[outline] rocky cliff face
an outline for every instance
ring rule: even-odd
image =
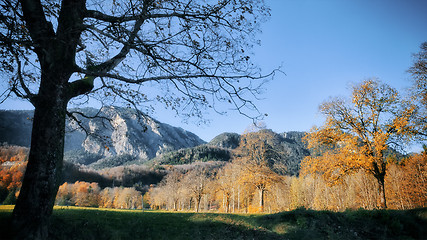
[[[71,110],[78,121],[67,120],[67,132],[65,140],[65,157],[67,161],[91,166],[97,168],[113,167],[133,163],[139,164],[144,163],[151,159],[157,159],[160,164],[177,164],[190,163],[196,161],[230,161],[231,151],[239,146],[241,136],[236,133],[223,133],[219,135],[206,145],[200,146],[205,142],[193,133],[157,121],[149,117],[144,117],[131,108],[105,107],[101,109],[88,108]],[[301,160],[306,156],[310,154],[302,140],[305,132],[288,132],[280,134],[269,130],[262,130],[268,133],[263,135],[266,141],[274,148],[283,155],[282,160],[290,174],[298,174]],[[0,143],[7,142],[14,145],[29,146],[30,142],[33,111],[0,111]],[[89,135],[87,136],[80,126],[84,127]]]
[[[83,123],[89,129],[90,135],[83,141],[82,145],[85,151],[101,155],[107,157],[118,155],[130,155],[142,159],[150,159],[155,157],[161,153],[188,147],[196,146],[205,143],[199,137],[192,133],[179,128],[173,127],[167,124],[161,123],[147,116],[144,117],[132,109],[112,107],[105,107],[100,110],[97,118],[92,119],[88,119]]]
[[[85,164],[89,164],[107,158],[111,159],[117,156],[126,156],[125,159],[143,162],[155,157],[164,152],[197,146],[204,143],[198,136],[181,128],[174,127],[157,121],[149,117],[143,116],[134,110],[129,108],[109,107],[104,107],[100,110],[89,108],[72,110],[77,121],[71,120],[67,121],[67,130],[65,146],[66,153],[66,159]],[[29,146],[30,143],[32,111],[0,111],[0,142],[24,146]],[[81,130],[80,126],[84,127],[88,134]],[[80,158],[86,158],[89,156],[90,160]],[[90,116],[90,118],[82,117],[84,116]]]

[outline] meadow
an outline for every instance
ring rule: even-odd
[[[50,239],[424,239],[427,235],[427,209],[399,210],[349,210],[342,212],[318,211],[302,209],[272,214],[238,214],[178,212],[104,209],[92,208],[64,207],[55,207],[50,226]],[[9,239],[10,220],[13,206],[0,206],[0,239]]]

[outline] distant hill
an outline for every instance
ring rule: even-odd
[[[230,149],[222,148],[205,144],[195,147],[182,149],[165,153],[153,159],[150,163],[152,165],[174,165],[191,164],[197,162],[222,161],[226,162],[231,160],[232,154]]]
[[[241,135],[234,133],[222,133],[217,136],[207,144],[189,148],[168,152],[160,155],[149,162],[150,165],[173,165],[190,164],[195,162],[218,161],[231,161],[233,149],[235,149],[239,146]],[[288,174],[295,175],[299,173],[300,164],[302,159],[310,154],[302,140],[302,137],[306,134],[303,132],[286,132],[281,134],[268,130],[262,130],[258,133],[264,133],[267,143],[273,147],[281,156],[281,163],[286,166]]]
[[[281,155],[280,162],[286,167],[288,174],[293,175],[298,175],[300,167],[300,164],[303,158],[310,155],[310,153],[303,142],[302,137],[306,134],[303,132],[297,132],[293,131],[280,134],[268,129],[265,129],[251,134],[259,135],[259,138],[264,140],[268,144],[279,154]]]
[[[10,111],[6,110],[0,110],[0,143],[7,143],[11,145],[14,145],[28,147],[30,146],[32,125],[33,111],[29,110]]]
[[[65,141],[65,161],[87,166],[96,169],[108,168],[133,164],[142,164],[146,163],[160,165],[171,165],[190,164],[195,162],[218,161],[229,161],[232,157],[232,151],[239,146],[241,135],[234,133],[221,133],[207,144],[196,135],[188,131],[162,123],[150,117],[141,115],[133,109],[117,107],[104,107],[100,109],[89,108],[71,109],[75,116],[90,134],[88,136],[78,128],[78,124],[74,121],[67,121],[67,131]],[[281,154],[283,163],[287,168],[289,173],[293,175],[298,174],[301,160],[310,154],[302,140],[305,132],[287,132],[279,134],[269,130],[260,130],[267,131],[267,142]],[[0,143],[6,142],[10,144],[28,147],[30,143],[33,111],[10,111],[0,110]]]
[[[160,122],[150,117],[141,115],[133,109],[117,107],[104,107],[100,109],[87,108],[81,109],[73,109],[72,112],[79,112],[74,115],[91,135],[86,136],[83,131],[78,128],[78,124],[74,121],[67,121],[67,130],[65,142],[65,160],[85,165],[93,165],[99,168],[119,166],[124,164],[128,161],[134,161],[145,162],[163,153],[175,150],[197,146],[206,143],[196,135],[181,128],[174,127]],[[30,143],[33,111],[12,111],[0,110],[0,142],[6,142],[10,144],[29,147]],[[90,116],[90,118],[86,118],[82,116]]]
[[[238,147],[240,143],[240,135],[236,133],[224,133],[220,134],[211,140],[208,144],[209,145],[222,148],[230,149],[234,149]]]

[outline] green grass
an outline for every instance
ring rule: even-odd
[[[150,211],[129,211],[83,208],[66,208],[56,207],[51,220],[50,233],[51,239],[218,239],[355,239],[426,239],[427,233],[427,209],[407,210],[409,211],[379,210],[370,211],[362,210],[341,212],[317,211],[302,209],[274,214],[239,214],[195,213],[168,212]],[[12,210],[12,206],[0,206],[0,228],[2,236],[6,236]]]

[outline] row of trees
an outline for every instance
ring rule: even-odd
[[[59,187],[59,190],[57,195],[55,204],[63,206],[97,207],[105,208],[128,209],[140,209],[143,207],[142,200],[142,193],[131,187],[128,188],[122,187],[107,188],[101,189],[97,183],[80,182],[78,181],[73,184],[65,183]]]
[[[262,0],[232,0],[210,1],[177,0],[159,1],[151,0],[109,1],[75,0],[47,1],[8,0],[0,2],[0,70],[5,88],[0,94],[0,102],[12,96],[28,100],[35,107],[29,158],[19,197],[14,208],[12,224],[17,239],[48,239],[48,220],[52,211],[61,178],[64,152],[65,121],[67,116],[75,120],[83,113],[70,113],[66,106],[97,101],[102,104],[127,105],[149,113],[157,109],[156,101],[184,117],[201,117],[206,110],[211,108],[219,112],[232,106],[243,114],[255,117],[260,115],[252,101],[259,94],[261,85],[268,76],[264,75],[249,56],[253,45],[258,43],[256,35],[259,31],[261,23],[268,18],[270,10]]]
[[[146,196],[151,208],[157,209],[206,211],[215,210],[226,212],[241,212],[280,211],[303,207],[315,209],[342,210],[349,208],[359,208],[372,209],[381,206],[378,196],[378,183],[369,171],[361,169],[354,171],[352,175],[342,175],[338,178],[332,178],[323,172],[312,172],[313,165],[306,163],[314,157],[305,158],[301,170],[302,174],[298,177],[291,177],[286,175],[286,170],[280,163],[281,154],[275,151],[270,145],[269,129],[248,133],[242,136],[240,147],[235,150],[233,161],[226,164],[199,164],[194,167],[183,168],[171,167],[170,172],[157,187],[152,187]],[[427,148],[423,153],[400,159],[394,155],[387,155],[387,173],[384,178],[388,207],[395,209],[403,209],[427,206]],[[57,205],[92,207],[138,209],[142,207],[142,193],[131,187],[100,188],[98,184],[78,181],[73,184],[65,183],[60,186],[56,201]],[[2,164],[0,186],[5,190],[9,190],[10,198],[14,198],[19,192],[22,171],[18,171],[25,163],[28,149],[14,146],[2,146],[0,153]],[[335,164],[339,161],[330,156],[329,161]],[[125,173],[118,168],[116,173],[123,174]],[[338,164],[335,171],[340,170]]]
[[[320,210],[330,210],[339,211],[351,208],[375,209],[381,205],[378,199],[378,187],[375,177],[364,171],[359,171],[352,175],[344,176],[339,184],[332,184],[319,174],[302,175],[293,177],[284,175],[280,172],[265,168],[266,164],[258,157],[258,167],[246,159],[237,158],[233,161],[223,166],[204,164],[188,169],[174,168],[157,187],[152,187],[144,198],[149,204],[144,207],[181,211],[262,212],[272,212],[288,210],[302,207]],[[389,158],[388,170],[385,180],[388,207],[395,209],[406,209],[427,206],[427,151],[414,155],[399,162],[394,158]],[[97,183],[78,181],[73,184],[65,183],[60,186],[55,204],[63,206],[72,206],[129,209],[140,209],[144,206],[141,192],[132,187],[127,187],[100,188]],[[265,146],[252,151],[265,151]],[[1,186],[5,186],[6,182],[2,177]],[[252,137],[263,135],[251,133]]]
[[[237,159],[221,168],[212,169],[199,167],[186,171],[175,170],[168,174],[159,185],[150,189],[146,197],[152,209],[163,209],[175,211],[210,211],[233,212],[274,212],[294,209],[300,207],[322,210],[328,210],[341,211],[347,209],[373,209],[381,207],[381,201],[378,197],[378,183],[374,176],[365,171],[360,170],[351,175],[342,176],[340,184],[331,184],[319,173],[296,176],[290,176],[284,175],[267,167],[267,162],[252,166],[251,160]],[[427,152],[417,154],[398,162],[390,160],[385,180],[388,207],[394,209],[406,209],[427,206]]]
[[[63,184],[60,186],[58,195],[55,203],[61,205],[86,206],[116,208],[137,208],[130,204],[122,204],[123,200],[117,204],[117,196],[125,196],[131,194],[141,196],[142,192],[146,192],[150,184],[157,183],[164,177],[166,171],[150,170],[148,167],[135,165],[123,167],[123,166],[98,171],[79,165],[66,162],[63,167],[64,177]],[[0,204],[15,204],[20,191],[25,170],[28,158],[28,148],[6,144],[0,146]],[[107,195],[112,195],[111,199],[111,204],[107,204]]]
[[[18,146],[4,145],[0,147],[0,203],[7,204],[14,204],[20,189],[25,168],[27,164],[28,152],[28,148],[20,147]]]
[[[414,55],[414,65],[408,70],[414,76],[414,85],[408,97],[400,95],[397,90],[377,79],[369,79],[353,86],[351,98],[334,98],[321,104],[319,109],[327,118],[323,126],[313,128],[305,137],[306,144],[311,151],[311,155],[305,158],[301,164],[301,174],[299,178],[290,178],[283,175],[286,171],[281,163],[283,153],[278,152],[269,141],[268,134],[248,133],[242,137],[240,146],[236,149],[233,162],[219,171],[214,178],[209,179],[212,187],[203,195],[210,204],[214,203],[226,212],[237,207],[239,212],[244,205],[247,212],[251,207],[263,212],[267,205],[270,210],[278,210],[301,206],[317,209],[373,208],[380,207],[407,208],[425,206],[427,197],[426,184],[426,148],[423,153],[406,159],[399,153],[411,142],[425,140],[427,135],[426,115],[427,111],[427,43],[423,43],[420,52]],[[150,191],[150,199],[155,206],[171,209],[169,197],[163,193],[170,186],[167,178],[163,185]],[[195,197],[188,193],[185,181],[181,182],[176,180],[174,184],[181,193],[181,199],[191,199]],[[175,210],[177,201],[175,196],[173,208]]]

